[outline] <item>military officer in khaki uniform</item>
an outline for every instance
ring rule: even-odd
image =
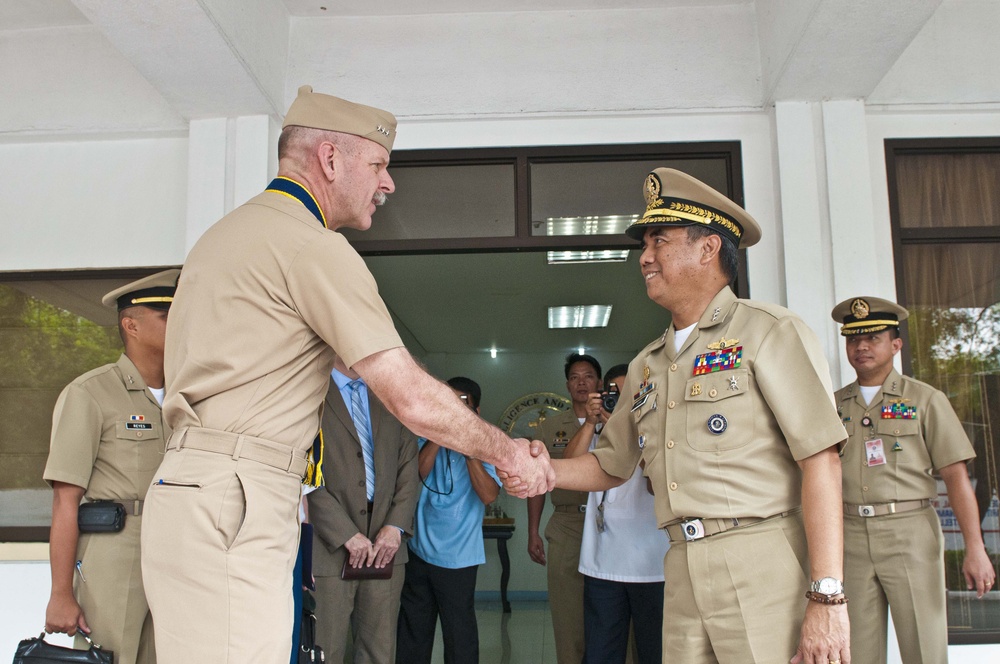
[[[665,561],[663,662],[745,662],[849,662],[847,611],[842,602],[842,524],[839,458],[836,445],[847,437],[832,404],[828,366],[815,336],[796,315],[778,306],[736,298],[728,285],[736,276],[737,248],[754,245],[760,237],[759,226],[742,208],[704,184],[674,169],[658,168],[645,180],[646,213],[626,231],[642,243],[640,265],[648,296],[672,313],[672,326],[631,362],[622,395],[593,452],[569,460],[553,460],[559,488],[596,491],[618,486],[631,476],[641,459],[654,491],[657,520],[672,540]],[[508,480],[516,493],[518,480]]]
[[[876,664],[887,660],[887,605],[891,609],[902,659],[908,664],[947,661],[947,624],[942,532],[937,514],[930,501],[938,495],[934,473],[941,475],[967,547],[963,570],[968,588],[982,597],[995,581],[995,572],[986,552],[980,526],[981,520],[965,464],[976,455],[945,394],[929,385],[897,373],[892,360],[902,347],[898,324],[909,316],[907,310],[893,302],[864,295],[843,301],[831,313],[845,338],[847,356],[859,379],[835,393],[837,408],[850,437],[842,450],[845,545],[845,583],[850,596],[851,641],[856,662]]]
[[[286,661],[291,651],[293,601],[291,580],[297,545],[300,485],[307,466],[307,452],[316,436],[335,355],[360,376],[379,400],[410,430],[466,454],[527,475],[533,494],[549,489],[554,478],[547,456],[532,458],[527,441],[513,441],[462,406],[448,387],[426,374],[404,348],[365,264],[336,228],[368,229],[375,210],[395,188],[387,170],[396,124],[390,113],[318,93],[304,85],[287,113],[278,146],[278,175],[263,192],[219,221],[198,240],[187,258],[168,327],[165,360],[167,386],[163,415],[174,430],[148,495],[143,533],[143,574],[156,628],[157,654],[161,664],[189,662]]]
[[[550,494],[553,510],[545,530],[545,537],[549,544],[548,556],[538,532],[545,496],[528,498],[528,553],[534,562],[547,566],[548,595],[551,611],[558,664],[580,664],[584,650],[583,615],[583,578],[578,569],[588,493],[558,489]],[[599,391],[601,368],[599,362],[592,356],[573,353],[566,357],[564,369],[567,390],[573,403],[570,409],[545,419],[540,428],[539,435],[552,458],[563,458],[567,444],[581,426],[586,414],[586,408],[590,393]]]
[[[102,300],[105,305],[118,308],[120,333],[125,351],[117,362],[90,371],[70,383],[60,395],[54,410],[50,452],[43,478],[53,486],[53,513],[50,543],[52,590],[46,613],[46,631],[76,634],[76,646],[87,647],[81,632],[89,633],[95,642],[115,653],[118,664],[155,663],[152,625],[139,566],[139,545],[143,501],[154,472],[160,463],[169,428],[163,424],[160,405],[164,393],[163,350],[167,316],[179,270],[168,270],[139,280],[108,293]],[[112,500],[123,505],[127,513],[122,531],[109,533],[80,533],[77,524],[78,508],[82,501]]]

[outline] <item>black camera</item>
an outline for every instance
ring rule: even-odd
[[[604,410],[610,413],[613,412],[618,402],[620,394],[618,387],[613,381],[609,386],[609,390],[605,392],[602,392],[602,406]]]

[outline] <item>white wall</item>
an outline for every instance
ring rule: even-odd
[[[182,262],[184,255],[184,225],[187,190],[187,138],[162,138],[156,139],[0,144],[0,251],[0,270],[35,270],[174,265]]]

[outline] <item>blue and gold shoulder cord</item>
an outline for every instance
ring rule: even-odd
[[[272,180],[268,185],[266,191],[278,193],[297,200],[303,204],[316,218],[322,224],[324,228],[328,228],[326,219],[316,200],[306,187],[298,182],[289,178],[283,176],[279,176]]]
[[[316,200],[306,187],[294,180],[280,176],[272,180],[267,187],[266,191],[278,193],[300,201],[320,222],[324,228],[328,228],[325,217]],[[320,430],[315,439],[312,447],[308,453],[308,463],[306,473],[303,479],[303,484],[314,487],[319,487],[323,485],[323,461],[324,455],[322,430]]]

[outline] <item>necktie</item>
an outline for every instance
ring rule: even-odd
[[[375,484],[375,478],[373,452],[373,441],[368,410],[362,400],[361,389],[362,383],[359,379],[350,382],[351,392],[352,418],[354,422],[362,449],[365,467],[366,493],[368,502],[373,500]]]

